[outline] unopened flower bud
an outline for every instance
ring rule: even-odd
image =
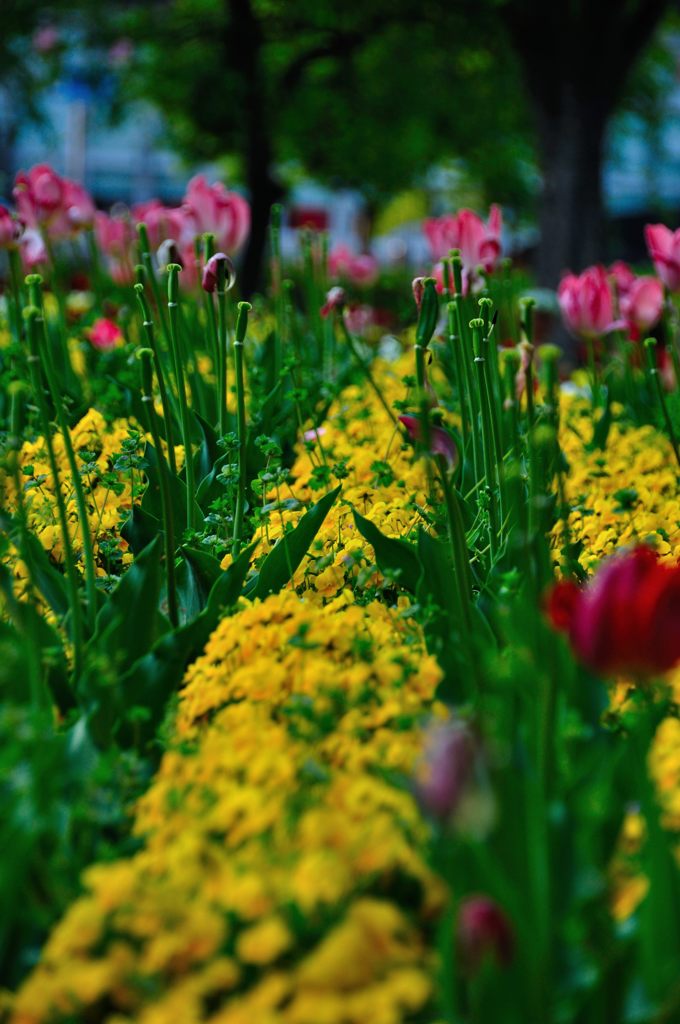
[[[340,313],[345,305],[346,297],[343,287],[335,286],[330,289],[326,296],[326,301],[324,305],[320,310],[320,314],[323,318],[327,318],[333,310],[337,309]]]
[[[224,252],[217,252],[209,259],[204,268],[202,278],[202,288],[209,293],[216,291],[229,291],[233,286],[236,280],[236,272],[231,260]]]
[[[491,958],[500,966],[506,966],[511,962],[514,950],[514,935],[512,927],[506,915],[492,899],[483,895],[472,895],[463,900],[459,910],[457,925],[457,952],[463,972],[470,976],[476,974],[487,959]]]
[[[165,268],[169,264],[176,264],[183,268],[184,264],[181,258],[177,244],[173,239],[168,238],[163,241],[158,248],[156,257],[158,267]]]

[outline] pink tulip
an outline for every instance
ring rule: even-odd
[[[643,276],[635,279],[627,290],[620,298],[620,310],[622,315],[635,330],[637,336],[648,331],[657,324],[662,314],[664,299],[664,291],[662,283],[658,278],[650,276]]]
[[[222,183],[209,185],[203,176],[199,175],[191,179],[187,188],[182,206],[185,219],[185,229],[191,234],[191,238],[207,232],[214,233],[218,248],[226,252],[236,252],[243,244],[250,230],[250,207],[246,200],[236,192],[229,192]]]
[[[22,233],[22,226],[20,221],[13,217],[9,210],[4,206],[0,204],[0,248],[6,249],[15,247]]]
[[[184,227],[185,219],[182,211],[178,208],[165,207],[157,198],[134,205],[131,210],[131,216],[134,224],[141,223],[146,224],[151,248],[157,250],[162,242],[166,239],[171,239],[178,243],[183,242]]]
[[[497,264],[501,251],[502,214],[500,207],[494,204],[490,209],[488,220],[486,223],[470,209],[464,209],[453,215],[445,215],[439,218],[431,218],[424,221],[423,229],[430,245],[433,262],[448,256],[450,249],[459,249],[465,274],[473,276],[480,265],[487,272],[491,272]]]
[[[48,164],[38,164],[26,172],[21,171],[16,175],[13,193],[21,220],[29,226],[36,228],[46,223],[62,206],[64,190],[63,180]]]
[[[94,323],[87,333],[90,341],[94,348],[100,351],[107,351],[116,347],[123,339],[123,335],[118,325],[113,321],[107,318],[99,318]]]
[[[566,325],[576,334],[587,336],[596,336],[601,335],[617,326],[614,322],[614,293],[606,269],[599,265],[588,268],[578,276],[569,273],[563,277],[558,288],[558,300]]]
[[[632,269],[623,260],[618,260],[611,264],[609,268],[609,275],[613,279],[616,291],[620,297],[628,292],[636,279],[636,276]]]
[[[463,971],[468,975],[476,974],[483,966],[485,961],[490,959],[500,966],[507,966],[512,960],[515,943],[513,929],[506,915],[492,899],[483,895],[473,895],[464,899],[460,906],[457,924],[457,951]]]
[[[672,292],[680,291],[680,228],[674,232],[667,227],[661,224],[652,225],[648,223],[645,227],[645,236],[649,253],[654,265],[656,272],[668,289]]]
[[[97,212],[95,216],[95,232],[97,243],[106,255],[120,258],[126,253],[134,238],[134,232],[130,220],[119,217],[114,217],[102,212]]]
[[[31,227],[26,229],[21,236],[19,242],[21,255],[24,268],[28,271],[32,271],[36,267],[47,262],[48,255],[45,243],[43,237],[37,229]]]
[[[377,260],[370,253],[355,254],[345,245],[337,245],[329,255],[329,273],[332,278],[346,279],[358,287],[369,287],[376,282],[379,272],[379,266]]]
[[[434,455],[442,455],[446,460],[450,469],[454,468],[458,463],[458,450],[455,442],[451,435],[442,427],[432,424],[429,429],[430,439],[430,453]],[[400,415],[398,419],[406,429],[412,441],[420,441],[422,436],[422,426],[420,418],[407,415]]]
[[[63,192],[62,203],[69,224],[73,230],[77,230],[92,227],[95,221],[96,211],[94,202],[90,194],[80,183],[67,179],[62,179]]]

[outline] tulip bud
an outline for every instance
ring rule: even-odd
[[[511,962],[514,950],[514,935],[512,927],[506,915],[491,898],[481,895],[473,895],[464,899],[460,905],[457,924],[457,952],[463,972],[468,975],[475,975],[490,957],[498,966],[506,966]]]
[[[437,326],[439,306],[436,288],[436,282],[434,278],[423,278],[422,283],[422,294],[419,307],[419,316],[416,331],[416,344],[425,349],[429,343]],[[416,290],[414,285],[414,296]]]
[[[183,268],[184,264],[181,258],[177,244],[173,239],[168,238],[164,240],[158,248],[156,257],[158,268],[166,267],[170,263],[175,264]]]
[[[205,291],[211,293],[217,289],[217,293],[229,291],[236,282],[236,272],[231,260],[224,252],[218,252],[210,257],[204,268],[202,278],[202,286]]]
[[[324,305],[320,310],[320,314],[324,319],[328,317],[333,309],[337,309],[340,313],[345,305],[346,297],[343,287],[335,286],[330,289],[326,296],[326,301]]]

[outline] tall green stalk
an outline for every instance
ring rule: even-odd
[[[30,306],[24,309],[24,317],[26,322],[29,353],[28,360],[30,374],[55,491],[55,497],[64,553],[64,560],[71,621],[71,635],[73,643],[73,672],[75,680],[80,676],[83,664],[83,644],[84,632],[75,561],[67,514],[53,441],[50,419],[41,377],[40,335],[42,334],[42,312],[37,306]]]
[[[173,474],[177,476],[174,435],[172,420],[172,412],[170,408],[167,391],[155,337],[154,325],[149,306],[145,294],[143,284],[137,283],[134,287],[140,307],[147,344],[152,353],[163,413],[164,427],[167,449],[167,461]],[[162,448],[158,448],[158,458],[162,459]]]
[[[252,307],[249,302],[239,302],[234,344],[234,350],[237,402],[237,427],[239,464],[237,498],[234,519],[232,554],[234,558],[238,556],[242,546],[242,540],[247,480],[246,475],[247,470],[246,459],[247,428],[245,394],[244,363],[243,352],[248,323],[248,314]]]
[[[141,348],[137,353],[141,363],[142,397],[146,412],[148,425],[156,450],[159,454],[159,484],[164,528],[166,583],[169,618],[174,628],[179,625],[175,572],[175,539],[174,520],[168,475],[168,467],[160,455],[161,443],[153,394],[153,374],[152,361],[154,353],[152,348]]]
[[[168,264],[168,305],[170,341],[178,393],[181,426],[184,449],[186,484],[186,519],[188,528],[195,528],[195,486],[192,443],[184,373],[179,335],[179,294],[178,275],[182,268],[177,264]]]

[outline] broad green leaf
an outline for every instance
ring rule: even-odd
[[[246,590],[247,597],[263,599],[273,593],[278,593],[281,589],[292,577],[311,545],[326,516],[341,491],[340,485],[323,497],[304,514],[295,528],[284,535],[266,557],[257,576]]]
[[[415,548],[404,541],[399,539],[386,537],[372,522],[353,509],[354,518],[357,529],[374,550],[378,567],[384,574],[388,574],[406,589],[415,595],[421,571],[421,567]]]

